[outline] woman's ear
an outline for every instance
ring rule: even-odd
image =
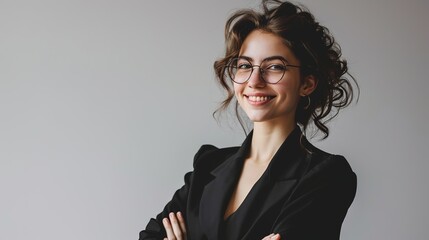
[[[315,75],[309,75],[304,78],[302,83],[300,87],[300,95],[303,96],[307,96],[309,95],[316,89],[317,85],[317,79],[313,76]]]

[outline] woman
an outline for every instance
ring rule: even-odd
[[[215,62],[215,70],[219,81],[229,95],[220,108],[225,109],[235,98],[242,109],[253,123],[253,130],[247,137],[242,146],[219,149],[210,145],[203,145],[194,157],[194,171],[185,175],[185,185],[174,194],[173,198],[155,219],[151,219],[145,230],[140,233],[141,239],[339,239],[341,225],[348,209],[354,198],[356,189],[356,177],[344,157],[323,152],[310,144],[304,136],[308,125],[312,123],[327,137],[329,132],[325,123],[351,102],[353,95],[351,82],[345,76],[348,70],[346,61],[340,59],[341,51],[327,29],[316,22],[309,12],[288,2],[264,0],[262,13],[251,10],[238,11],[226,23],[226,56]]]

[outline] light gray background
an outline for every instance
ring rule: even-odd
[[[244,136],[238,127],[225,117],[220,127],[210,115],[222,98],[222,93],[215,83],[212,64],[223,52],[223,24],[234,9],[257,5],[258,1],[198,0],[175,1],[111,0],[40,1],[0,0],[0,240],[53,240],[136,239],[150,218],[160,211],[176,189],[181,186],[184,173],[192,169],[192,157],[202,143],[211,143],[220,147],[241,144]],[[316,1],[302,0],[321,22],[330,28],[343,48],[344,55],[349,61],[351,71],[358,80],[362,90],[360,103],[346,110],[333,122],[329,139],[315,144],[328,151],[345,155],[359,177],[357,195],[343,226],[342,239],[398,239],[426,239],[429,219],[428,159],[427,155],[429,130],[428,125],[429,83],[427,78],[429,49],[428,16],[429,2],[425,0],[402,1],[396,0],[336,0]]]

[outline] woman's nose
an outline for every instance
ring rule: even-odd
[[[266,83],[263,78],[262,73],[259,66],[254,66],[253,69],[252,73],[247,83],[249,87],[256,88],[260,88],[265,86],[266,84]]]

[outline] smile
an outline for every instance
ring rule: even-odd
[[[276,96],[262,96],[248,95],[244,95],[248,100],[250,104],[255,105],[261,105],[267,103],[275,97]]]

